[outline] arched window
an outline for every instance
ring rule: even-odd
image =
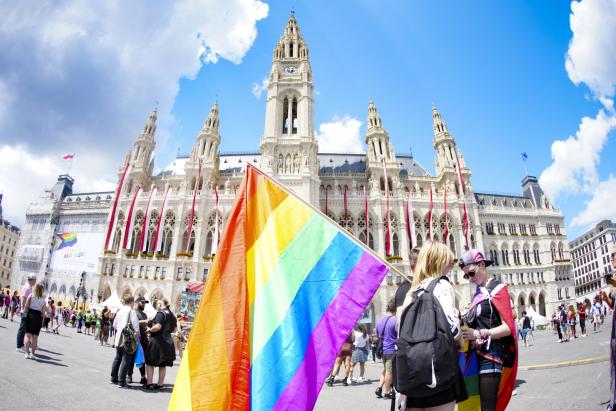
[[[400,254],[399,243],[398,236],[395,232],[392,236],[393,255],[395,256],[399,256]]]
[[[449,237],[449,245],[450,249],[454,255],[455,256],[457,255],[455,242],[453,234],[450,234]]]
[[[209,230],[207,236],[206,235],[205,251],[204,255],[208,256],[212,255],[213,239],[214,234],[212,230]]]
[[[120,248],[120,243],[122,235],[122,231],[120,228],[116,228],[114,236],[114,238],[112,246],[112,251],[116,253],[118,253]]]
[[[287,134],[289,129],[289,120],[288,115],[289,101],[287,97],[285,97],[283,101],[282,125],[282,132],[283,134]]]
[[[297,104],[298,106],[297,98],[294,97],[292,103],[292,110],[291,115],[292,121],[291,126],[291,133],[293,134],[297,134],[298,128],[298,109]]]
[[[416,246],[417,247],[422,247],[423,243],[422,235],[419,233],[417,233]]]

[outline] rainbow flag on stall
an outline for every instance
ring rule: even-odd
[[[75,245],[77,242],[77,236],[75,232],[62,232],[56,234],[57,236],[61,241],[57,249],[58,250]]]
[[[338,351],[369,303],[389,269],[385,263],[324,216],[249,164],[219,246],[181,363],[168,410],[308,410],[313,408],[321,388],[331,369]]]

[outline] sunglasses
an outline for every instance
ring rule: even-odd
[[[463,275],[463,278],[468,280],[470,276],[471,277],[474,277],[476,274],[476,270],[469,270],[468,272]]]

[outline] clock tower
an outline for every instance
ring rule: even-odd
[[[313,92],[312,72],[310,65],[308,48],[302,36],[295,16],[292,13],[278,44],[274,47],[272,67],[269,74],[264,133],[260,141],[261,157],[260,168],[282,182],[312,204],[318,205],[318,188],[320,184],[318,174],[319,166],[317,157],[318,145],[314,135]]]

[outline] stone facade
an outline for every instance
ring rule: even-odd
[[[0,289],[5,288],[10,288],[13,266],[16,260],[16,255],[17,245],[20,234],[20,229],[12,224],[8,221],[3,219],[2,210],[2,194],[0,194]]]
[[[264,132],[261,138],[259,152],[220,154],[219,110],[214,104],[188,156],[180,156],[160,173],[153,176],[151,156],[155,146],[156,112],[152,113],[126,158],[131,164],[118,204],[119,212],[107,250],[100,257],[100,275],[98,287],[104,298],[114,292],[140,294],[152,299],[164,296],[177,303],[189,280],[206,281],[219,236],[224,227],[247,163],[254,164],[290,188],[382,255],[386,255],[385,234],[388,220],[391,228],[391,252],[388,260],[400,271],[408,273],[408,254],[411,244],[420,245],[427,239],[430,224],[434,238],[442,240],[446,226],[449,245],[456,255],[462,254],[467,239],[462,209],[466,202],[470,227],[468,240],[472,246],[482,248],[498,262],[492,271],[510,284],[511,301],[520,308],[532,306],[541,314],[550,313],[557,304],[573,299],[569,254],[562,214],[543,193],[535,177],[527,177],[522,183],[523,195],[503,195],[474,192],[471,183],[471,171],[439,111],[432,107],[436,174],[432,175],[410,155],[397,154],[375,104],[368,103],[366,154],[320,153],[314,132],[313,81],[308,49],[295,18],[291,16],[280,40],[274,49],[267,94]],[[371,324],[380,313],[402,279],[394,274],[385,279],[363,321]],[[460,305],[468,303],[474,291],[456,268],[451,275]],[[407,234],[406,209],[409,197],[412,204],[412,221],[418,236],[410,241]],[[127,217],[133,200],[135,220],[125,248]],[[160,218],[162,244],[157,248],[153,241]],[[170,187],[164,215],[160,215],[166,185]],[[433,203],[432,218],[428,223],[430,189]],[[447,216],[444,209],[444,192],[447,196]],[[190,236],[188,229],[191,214],[193,218]],[[139,186],[144,190],[136,196]]]
[[[592,299],[606,283],[604,276],[613,272],[611,265],[609,251],[616,242],[616,223],[607,220],[603,220],[594,227],[570,242],[569,245],[573,259],[573,269],[575,285],[575,295],[578,301],[587,298]]]

